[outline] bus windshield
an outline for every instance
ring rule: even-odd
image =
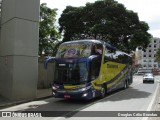
[[[87,42],[79,41],[80,42],[71,43],[67,42],[69,43],[65,43],[61,44],[56,55],[56,58],[74,58],[87,57],[91,55],[92,42],[91,44],[91,42]]]
[[[86,82],[87,82],[88,74],[86,63],[87,62],[82,62],[78,63],[74,63],[66,64],[65,66],[59,67],[58,68],[59,64],[57,67],[55,71],[55,78],[54,83],[61,84],[82,84]]]

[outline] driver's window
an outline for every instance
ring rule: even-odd
[[[105,52],[104,61],[106,62],[110,60],[111,60],[115,59],[113,57],[115,53],[115,50],[110,48],[106,47]]]
[[[92,80],[96,79],[99,75],[100,70],[101,66],[102,57],[103,49],[103,45],[99,43],[93,45],[92,55],[98,55],[94,57],[91,62],[91,80]]]
[[[94,44],[93,47],[92,51],[92,55],[102,55],[103,49],[103,45],[98,43],[96,44]]]

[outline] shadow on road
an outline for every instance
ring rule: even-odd
[[[79,117],[82,113],[80,111],[88,107],[97,103],[104,102],[115,101],[113,102],[126,100],[133,99],[146,98],[150,96],[152,94],[151,91],[147,90],[145,91],[141,91],[141,89],[138,89],[130,87],[129,89],[124,90],[120,90],[110,93],[103,99],[101,99],[97,98],[90,101],[74,100],[56,99],[50,98],[43,101],[48,102],[47,104],[36,106],[36,105],[31,106],[27,109],[23,110],[26,111],[43,111],[47,112],[56,117],[61,117],[59,116],[68,117],[66,118],[75,116],[74,117],[78,115]],[[143,85],[144,88],[144,86],[148,87],[150,86]],[[90,112],[87,113],[91,113],[91,110]],[[148,89],[150,89],[149,87]],[[84,115],[84,112],[83,113]]]
[[[104,102],[109,101],[119,101],[133,99],[146,98],[150,96],[152,94],[150,92],[144,91],[140,91],[139,89],[129,88],[129,89],[121,91],[121,92],[116,91],[111,93],[109,93],[108,97],[104,98],[105,99],[101,100],[101,102],[106,101]],[[116,94],[118,95],[115,95]]]
[[[126,100],[133,99],[147,98],[153,93],[151,93],[147,91],[141,91],[138,89],[132,88],[128,88],[130,89],[122,90],[118,90],[108,94],[105,98],[100,100],[101,99],[94,100],[96,101],[92,103],[94,104],[102,102],[106,102],[113,101],[113,102]],[[112,111],[103,112],[103,111],[101,112],[100,110],[94,111],[82,111],[78,110],[80,111],[75,111],[71,112],[65,116],[66,118],[73,117],[88,117],[93,115],[94,116],[96,112],[96,116],[98,114],[102,114],[99,117],[102,115],[102,116],[106,116],[105,113],[107,114],[111,114],[107,112],[111,112]],[[90,106],[93,104],[89,104],[88,106],[84,106],[81,110],[82,110],[88,107],[89,106]],[[89,115],[90,114],[92,115]]]

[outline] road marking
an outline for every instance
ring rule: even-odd
[[[141,84],[141,82],[136,84],[131,85],[131,87],[137,86],[137,85]]]
[[[56,118],[52,120],[58,120],[63,118],[65,117],[56,117]]]
[[[149,107],[148,105],[147,111],[150,111],[154,102],[155,99],[158,91],[159,84],[158,82],[156,89],[156,90],[153,96],[152,101],[151,100]]]
[[[159,82],[156,87],[156,89],[151,101],[147,109],[147,111],[151,111],[153,105],[155,101],[156,96],[158,91],[159,86]],[[142,120],[148,120],[148,117],[143,117]]]

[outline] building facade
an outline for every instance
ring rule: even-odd
[[[136,58],[135,56],[136,65],[137,65],[141,68],[143,69],[154,70],[152,69],[156,70],[160,69],[160,66],[157,61],[156,63],[156,61],[155,58],[156,60],[156,52],[158,49],[159,47],[160,49],[160,38],[154,38],[156,37],[152,38],[151,42],[146,49],[146,50],[143,51],[142,49],[138,48],[136,50],[135,54]]]

